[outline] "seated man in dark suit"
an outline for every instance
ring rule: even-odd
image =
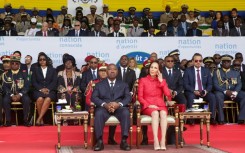
[[[103,140],[103,130],[105,123],[111,115],[113,115],[120,121],[121,127],[121,136],[122,140],[121,141],[120,148],[123,150],[131,150],[130,146],[127,143],[127,139],[130,126],[130,116],[128,108],[126,106],[130,103],[131,99],[131,95],[129,91],[128,85],[122,81],[116,79],[118,72],[118,70],[115,64],[110,64],[107,68],[107,72],[108,78],[101,81],[101,82],[97,83],[93,92],[91,100],[95,103],[96,107],[95,114],[95,134],[97,142],[94,148],[95,151],[99,151],[104,149]]]
[[[143,26],[144,30],[149,30],[150,27],[154,27],[156,30],[158,27],[158,23],[157,22],[153,17],[153,16],[152,12],[149,12],[148,17],[149,18],[146,18],[143,22]]]
[[[233,57],[229,55],[223,55],[221,59],[222,61],[222,68],[220,68],[216,71],[214,72],[213,77],[213,81],[215,93],[215,95],[218,107],[218,119],[220,123],[220,124],[224,124],[224,114],[223,112],[224,100],[234,100],[234,101],[239,103],[240,107],[238,119],[238,124],[243,124],[245,119],[245,92],[241,91],[242,86],[240,73],[231,68],[231,62],[233,59]]]
[[[47,21],[48,25],[48,31],[51,31],[55,34],[53,35],[58,37],[59,35],[59,30],[58,29],[53,27],[54,22],[55,21],[51,18],[46,19],[49,21]]]
[[[211,124],[216,124],[215,118],[216,108],[216,100],[214,94],[210,91],[212,91],[212,79],[210,71],[206,68],[201,66],[203,61],[202,55],[198,53],[195,53],[192,58],[192,63],[193,61],[194,66],[187,68],[185,71],[183,79],[184,85],[185,93],[187,100],[187,108],[192,108],[193,103],[194,99],[202,97],[200,98],[202,98],[209,103],[210,112],[212,113],[211,118]]]
[[[212,36],[229,36],[229,34],[228,30],[224,28],[224,24],[222,20],[219,20],[217,23],[217,28],[212,31]]]
[[[114,32],[108,34],[108,37],[125,37],[123,33],[119,32],[120,28],[120,24],[114,24]]]
[[[81,22],[79,21],[75,21],[74,25],[74,29],[70,30],[69,31],[66,36],[79,37],[83,36],[87,36],[88,35],[88,31],[85,29],[82,30],[81,27]],[[84,22],[83,24],[85,24]]]
[[[143,32],[141,35],[141,37],[155,37],[155,33],[154,35],[155,31],[155,28],[154,27],[150,27],[148,31],[149,32]]]
[[[41,36],[45,37],[54,36],[54,35],[53,31],[48,31],[48,23],[47,22],[43,22],[42,27],[43,28],[39,31],[35,33],[37,34],[34,36]]]
[[[243,64],[243,54],[239,52],[235,54],[235,59],[240,61],[241,63],[240,70],[241,72],[245,72],[245,64]]]
[[[0,31],[0,36],[18,36],[17,31],[13,30],[11,30],[11,23],[5,23],[4,28],[5,29]]]
[[[163,74],[162,72],[163,78],[165,78],[166,79],[168,86],[171,91],[172,96],[173,100],[175,100],[179,105],[180,103],[179,107],[182,113],[183,112],[185,111],[186,104],[187,102],[185,97],[183,93],[184,88],[183,87],[183,80],[182,75],[180,71],[181,70],[178,70],[174,69],[174,58],[171,56],[166,56],[164,62],[165,60],[165,67],[163,69]]]
[[[235,27],[231,29],[230,28],[230,32],[229,35],[232,36],[245,36],[245,29],[242,28],[241,25],[242,22],[240,18],[237,18],[235,21]]]
[[[186,36],[202,36],[202,31],[198,29],[197,30],[198,25],[197,22],[193,22],[192,24],[192,28],[188,30]]]
[[[167,32],[167,25],[166,24],[162,24],[160,27],[160,31],[155,35],[158,37],[172,36],[173,36],[172,33],[171,34],[168,30]]]
[[[101,30],[101,25],[99,25],[98,23],[94,25],[94,30],[89,33],[89,36],[94,37],[106,37],[106,33],[102,31]]]
[[[238,71],[239,73],[240,71],[242,85],[242,89],[240,90],[245,91],[245,71],[241,71],[241,66],[242,64],[240,60],[236,59],[234,61],[233,59],[233,64],[232,65],[234,70]]]
[[[6,125],[4,126],[11,126],[11,102],[21,102],[23,106],[23,110],[24,118],[23,118],[25,127],[26,126],[30,126],[29,122],[28,121],[28,115],[30,111],[30,99],[28,95],[27,95],[29,88],[29,83],[27,79],[27,72],[24,72],[20,70],[20,57],[12,55],[11,58],[11,70],[9,70],[5,73],[3,75],[3,82],[2,87],[4,95],[3,98],[3,107],[5,112],[6,118]]]

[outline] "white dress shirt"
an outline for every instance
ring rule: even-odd
[[[47,67],[45,68],[43,68],[41,67],[44,78],[46,78],[47,71]]]

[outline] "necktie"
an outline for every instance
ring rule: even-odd
[[[169,76],[171,79],[172,75],[171,70],[167,70],[169,71]]]
[[[114,83],[112,81],[110,84],[110,90],[113,91],[113,89],[114,85],[113,87]]]
[[[123,81],[125,81],[126,69],[127,68],[123,68]]]
[[[76,31],[75,36],[79,36],[78,33],[78,31],[76,29],[75,33]]]
[[[6,31],[6,36],[9,36],[9,31]]]
[[[202,84],[199,71],[201,70],[197,70],[197,78],[198,88],[199,92],[202,92]]]
[[[44,33],[44,37],[48,36],[47,35],[46,30]]]
[[[118,33],[116,31],[116,37],[118,37]]]
[[[114,85],[113,87],[114,83],[112,82],[110,82],[110,96],[112,101],[114,96],[113,89]]]
[[[240,28],[237,28],[238,35],[241,36]]]
[[[94,70],[93,71],[93,75],[92,73],[93,79],[94,80],[97,78]]]
[[[193,30],[193,36],[196,36],[196,30]]]

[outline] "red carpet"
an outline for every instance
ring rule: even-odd
[[[35,127],[31,127],[29,128],[21,126],[16,127],[15,126],[11,127],[0,127],[0,153],[36,153],[55,153],[55,146],[57,143],[57,127],[53,126]],[[224,125],[222,126],[211,126],[211,146],[215,148],[229,152],[236,153],[245,153],[245,125]],[[61,132],[61,146],[71,146],[83,145],[83,127],[73,126],[68,126],[66,127],[62,127]],[[199,144],[199,136],[200,138],[199,129],[199,125],[193,126],[187,126],[188,130],[184,132],[184,136],[186,144]],[[119,142],[120,138],[120,129],[118,126],[116,138]],[[149,135],[148,133],[150,143],[153,143],[151,132],[151,128],[149,128]],[[204,144],[206,144],[206,131],[204,134]],[[106,127],[105,134],[107,135],[108,130]],[[132,149],[137,149],[134,145]],[[135,132],[133,136],[134,140],[135,138]],[[105,140],[107,140],[107,136],[105,136]],[[135,139],[133,143],[135,144]]]

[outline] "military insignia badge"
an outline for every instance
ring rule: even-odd
[[[237,83],[237,78],[231,78],[231,83],[234,85],[238,84]]]
[[[8,82],[12,81],[11,77],[8,77],[7,80]]]

